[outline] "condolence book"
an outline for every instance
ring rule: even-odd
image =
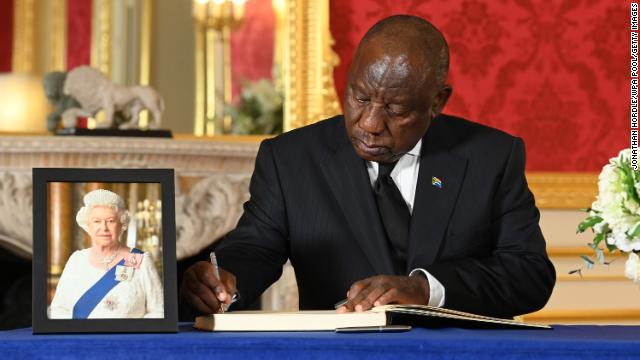
[[[547,329],[551,327],[545,325],[529,324],[507,319],[489,317],[442,308],[419,305],[385,305],[363,312],[339,313],[333,310],[319,311],[277,312],[249,311],[241,311],[196,317],[194,328],[210,331],[333,331],[337,329],[359,327],[375,327],[391,325],[406,325],[435,328],[444,327],[483,328],[528,328]]]

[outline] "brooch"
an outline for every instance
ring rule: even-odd
[[[112,311],[116,310],[117,308],[118,303],[117,298],[110,296],[105,299],[104,304],[107,310]]]

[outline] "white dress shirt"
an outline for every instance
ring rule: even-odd
[[[390,175],[398,188],[411,214],[413,209],[420,164],[420,156],[422,141],[421,139],[409,152],[400,158]],[[411,271],[409,276],[413,276],[417,272],[422,272],[428,280],[430,291],[430,296],[428,305],[432,306],[443,307],[445,300],[445,288],[437,279],[424,269],[420,268],[416,268]],[[367,168],[371,184],[373,187],[378,176],[378,162],[367,161]]]

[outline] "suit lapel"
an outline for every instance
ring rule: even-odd
[[[424,138],[421,157],[419,173],[409,234],[408,255],[408,270],[434,263],[441,244],[446,235],[446,231],[466,172],[467,160],[449,151],[456,140],[445,130],[446,124],[434,121]],[[441,187],[436,184],[439,180],[441,183]]]
[[[359,246],[363,251],[367,259],[377,274],[394,274],[393,265],[373,194],[364,160],[358,157],[347,137],[344,127],[344,120],[336,128],[335,135],[332,140],[334,146],[329,152],[326,160],[322,166],[322,170],[328,181],[329,186]]]

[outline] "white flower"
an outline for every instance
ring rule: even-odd
[[[623,201],[623,191],[618,179],[619,177],[616,169],[613,165],[609,164],[604,166],[599,178],[598,184],[599,192],[595,202],[592,205],[592,209],[597,212],[604,212],[606,213],[615,212],[619,207],[620,202]]]
[[[609,225],[604,221],[602,221],[594,225],[593,230],[596,234],[602,233],[605,225]]]
[[[629,240],[626,233],[627,233],[628,229],[622,228],[622,229],[614,227],[612,231],[607,238],[607,243],[614,246],[618,249],[623,252],[630,252],[634,250],[640,250],[640,242],[636,239],[633,241]]]
[[[587,219],[580,224],[579,232],[590,227],[599,238],[604,238],[607,245],[625,253],[629,253],[629,258],[626,263],[625,275],[640,286],[640,257],[633,251],[640,251],[640,235],[638,230],[640,226],[640,171],[632,169],[630,161],[631,157],[631,149],[624,149],[615,157],[610,159],[608,164],[603,167],[598,179],[598,195],[592,206]]]
[[[616,165],[621,163],[622,162],[629,162],[629,161],[631,157],[631,151],[630,147],[625,149],[621,150],[617,156],[609,160],[609,163],[612,164]]]
[[[630,253],[625,265],[625,276],[633,281],[635,284],[640,285],[640,257],[634,253]]]
[[[620,152],[617,157],[612,158],[603,168],[598,181],[599,194],[592,206],[591,216],[600,216],[603,220],[592,228],[598,235],[607,229],[611,231],[606,237],[606,242],[624,252],[640,250],[640,237],[630,238],[628,237],[640,222],[640,204],[637,199],[638,198],[636,189],[640,188],[640,181],[636,181],[639,175],[630,168],[630,149],[625,149]],[[633,189],[629,189],[627,184],[629,180],[633,181]],[[631,175],[632,179],[627,178]]]

